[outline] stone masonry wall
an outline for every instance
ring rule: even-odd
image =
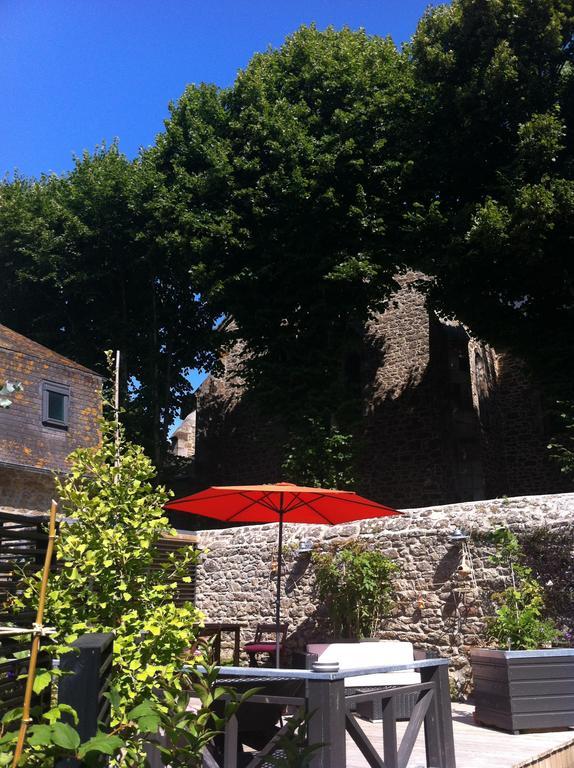
[[[24,469],[10,468],[0,466],[0,512],[7,512],[22,513],[31,512],[35,513],[49,511],[51,500],[55,497],[56,491],[53,474],[36,472]]]
[[[398,278],[398,287],[384,312],[374,314],[366,326],[361,350],[353,361],[353,377],[362,383],[362,418],[356,432],[358,452],[354,489],[370,498],[397,507],[415,507],[508,495],[556,493],[573,489],[548,454],[540,397],[533,388],[524,366],[508,354],[501,355],[471,337],[460,324],[441,320],[427,308],[424,296],[416,287],[421,274],[409,273]],[[240,372],[245,345],[238,343],[223,357],[223,375],[209,377],[197,391],[197,426],[195,462],[196,487],[274,482],[285,478],[281,472],[290,414],[277,414],[271,419],[264,415],[253,393],[246,390]]]
[[[197,391],[196,450],[195,454],[196,472],[199,488],[204,488],[211,485],[235,485],[274,482],[282,479],[283,446],[286,440],[286,432],[279,420],[271,420],[264,415],[251,393],[245,390],[240,371],[244,345],[239,343],[226,356],[223,361],[225,374],[220,377],[210,376]]]
[[[411,506],[457,500],[452,469],[453,463],[450,453],[450,420],[447,385],[441,351],[439,322],[429,315],[424,296],[411,285],[417,274],[408,279],[404,278],[386,310],[373,316],[367,327],[366,342],[366,379],[369,383],[366,394],[360,455],[357,470],[357,491],[366,496],[393,506]]]
[[[282,617],[289,622],[289,649],[303,649],[308,642],[332,639],[324,607],[318,604],[315,592],[311,554],[297,554],[299,542],[310,539],[317,548],[357,536],[397,562],[401,570],[395,581],[395,608],[380,628],[380,638],[410,640],[417,647],[452,659],[452,673],[461,691],[467,690],[468,668],[466,653],[469,647],[483,644],[485,601],[491,592],[502,586],[503,573],[488,561],[492,550],[480,537],[504,523],[521,535],[544,529],[559,533],[570,532],[574,543],[574,493],[501,499],[406,510],[401,517],[384,518],[331,527],[323,526],[284,525],[284,575],[281,603]],[[273,621],[277,551],[277,525],[272,524],[221,530],[199,531],[198,544],[209,552],[197,571],[197,604],[209,621],[238,621],[244,623],[242,641],[252,638],[256,623]],[[452,590],[460,584],[456,574],[461,552],[460,545],[451,543],[448,538],[457,526],[471,533],[470,547],[477,588],[463,599]]]

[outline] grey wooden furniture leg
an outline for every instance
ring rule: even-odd
[[[448,668],[445,664],[437,667],[420,668],[422,682],[432,682],[434,686],[434,693],[433,700],[424,718],[427,765],[439,768],[456,768],[451,705],[449,687]]]
[[[321,745],[319,749],[314,753],[310,764],[312,768],[339,768],[346,765],[345,698],[344,680],[309,680],[308,685],[307,702],[310,719],[308,726],[308,739],[309,745]]]

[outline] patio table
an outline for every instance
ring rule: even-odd
[[[264,687],[261,693],[251,697],[247,703],[291,705],[303,705],[306,712],[312,713],[308,723],[308,743],[321,746],[314,752],[310,765],[314,768],[344,768],[346,764],[346,732],[354,740],[371,768],[396,768],[406,766],[420,728],[424,724],[427,765],[437,768],[456,768],[448,677],[448,659],[428,659],[409,663],[371,667],[361,667],[330,673],[305,670],[229,667],[220,668],[220,683],[230,687]],[[374,690],[357,694],[345,692],[344,677],[403,671],[418,670],[421,676],[421,684]],[[383,715],[383,756],[379,755],[350,710],[352,704],[369,700],[381,700]],[[238,726],[237,717],[232,717],[226,726],[223,764],[204,759],[204,765],[221,768],[237,768]],[[406,692],[419,694],[400,746],[397,739],[395,699]],[[253,766],[260,764],[262,755],[271,753],[276,735],[264,750],[254,757]],[[294,696],[293,683],[298,681],[303,684]]]

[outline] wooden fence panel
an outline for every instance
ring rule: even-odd
[[[164,537],[158,542],[157,551],[154,560],[154,567],[160,567],[161,563],[167,563],[170,553],[176,553],[183,548],[192,547],[196,547],[197,543],[197,536],[182,534],[174,537]],[[196,594],[196,567],[192,567],[188,574],[193,580],[188,583],[179,580],[175,603],[180,606],[187,602],[195,603]]]
[[[0,624],[7,624],[30,628],[35,619],[36,609],[14,612],[10,600],[11,596],[18,594],[22,586],[22,576],[39,571],[43,567],[48,538],[47,532],[48,516],[42,514],[32,515],[0,513]]]

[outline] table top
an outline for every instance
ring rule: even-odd
[[[374,674],[410,670],[417,670],[429,667],[446,666],[450,663],[449,659],[428,659],[401,664],[350,668],[336,672],[315,672],[311,670],[298,670],[279,668],[236,667],[230,666],[220,667],[219,675],[228,678],[265,678],[268,682],[300,679],[307,680],[334,681],[343,680],[347,677],[355,677]]]
[[[243,628],[248,625],[244,622],[205,622],[204,626],[201,629],[205,629],[227,631],[227,630],[231,631]]]

